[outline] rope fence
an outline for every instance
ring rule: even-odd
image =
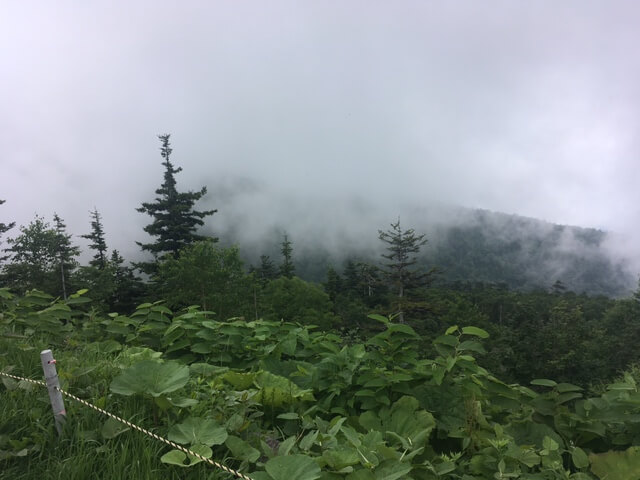
[[[56,392],[96,411],[147,435],[172,447],[196,458],[243,480],[253,480],[252,478],[240,472],[202,455],[192,451],[187,448],[156,434],[114,414],[92,404],[60,388],[56,373],[54,378],[47,375],[45,367],[45,376],[47,382],[21,377],[0,371],[0,376],[8,377],[15,380],[27,382],[48,388],[54,409],[54,415],[56,418],[56,426],[60,432],[60,417],[66,418],[66,412],[60,400],[59,405],[54,405],[54,400],[51,395],[52,391]],[[52,358],[46,362],[43,358],[43,366],[48,365],[53,366],[53,372],[55,372],[55,362]],[[46,350],[40,354],[45,355],[50,350]]]

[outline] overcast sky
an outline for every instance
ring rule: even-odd
[[[72,234],[89,232],[89,209],[99,208],[110,244],[127,253],[137,251],[133,240],[145,240],[140,227],[149,221],[133,209],[152,198],[163,177],[157,133],[172,133],[173,161],[185,169],[178,177],[179,189],[197,189],[206,184],[221,210],[210,222],[222,221],[235,192],[251,193],[242,200],[260,217],[268,202],[296,198],[295,206],[352,197],[374,200],[393,210],[404,202],[444,202],[635,234],[640,214],[640,3],[633,1],[317,1],[53,1],[4,0],[0,5],[0,198],[8,200],[0,209],[0,220],[27,224],[36,212],[49,218],[55,210],[66,220]]]

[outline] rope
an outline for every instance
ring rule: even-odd
[[[145,429],[88,402],[68,392],[57,387],[53,387],[63,395],[72,399],[111,418],[166,444],[185,453],[193,456],[213,466],[244,480],[253,480],[252,478],[211,459],[203,456],[169,440]],[[21,380],[46,387],[46,383],[41,381],[21,377],[2,372],[0,372],[0,375],[12,378],[17,380]]]
[[[42,386],[47,387],[46,383],[42,381],[34,380],[22,377],[17,376],[3,372],[0,372],[0,376],[1,375],[12,378],[16,380],[20,380]]]

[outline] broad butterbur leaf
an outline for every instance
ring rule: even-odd
[[[179,450],[174,449],[162,456],[160,460],[164,463],[185,467],[190,467],[204,461],[199,458],[192,455],[188,455]],[[190,450],[209,459],[212,454],[211,448],[203,445],[190,446]],[[189,461],[185,463],[187,456]]]
[[[193,445],[200,444],[208,446],[223,444],[227,438],[227,434],[226,430],[211,419],[195,417],[190,417],[182,423],[174,425],[169,431],[168,436],[169,440],[182,444],[189,444]]]
[[[292,404],[298,401],[314,401],[312,390],[303,390],[287,378],[262,371],[257,374],[255,378],[255,384],[259,387],[259,391],[253,398],[264,405],[275,407]]]
[[[626,451],[610,451],[605,453],[588,455],[591,465],[591,471],[602,480],[624,479],[625,480],[640,480],[640,447],[629,447]]]
[[[146,360],[136,363],[125,370],[111,382],[110,388],[112,392],[127,396],[135,394],[146,394],[156,397],[169,393],[184,387],[189,379],[189,371],[188,367],[177,362],[170,361],[162,364],[151,360]]]

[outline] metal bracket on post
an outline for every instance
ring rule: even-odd
[[[55,425],[57,430],[60,435],[62,434],[62,427],[66,419],[66,411],[65,409],[62,395],[59,390],[60,385],[55,364],[56,362],[50,349],[42,351],[40,355],[46,383],[55,421]]]

